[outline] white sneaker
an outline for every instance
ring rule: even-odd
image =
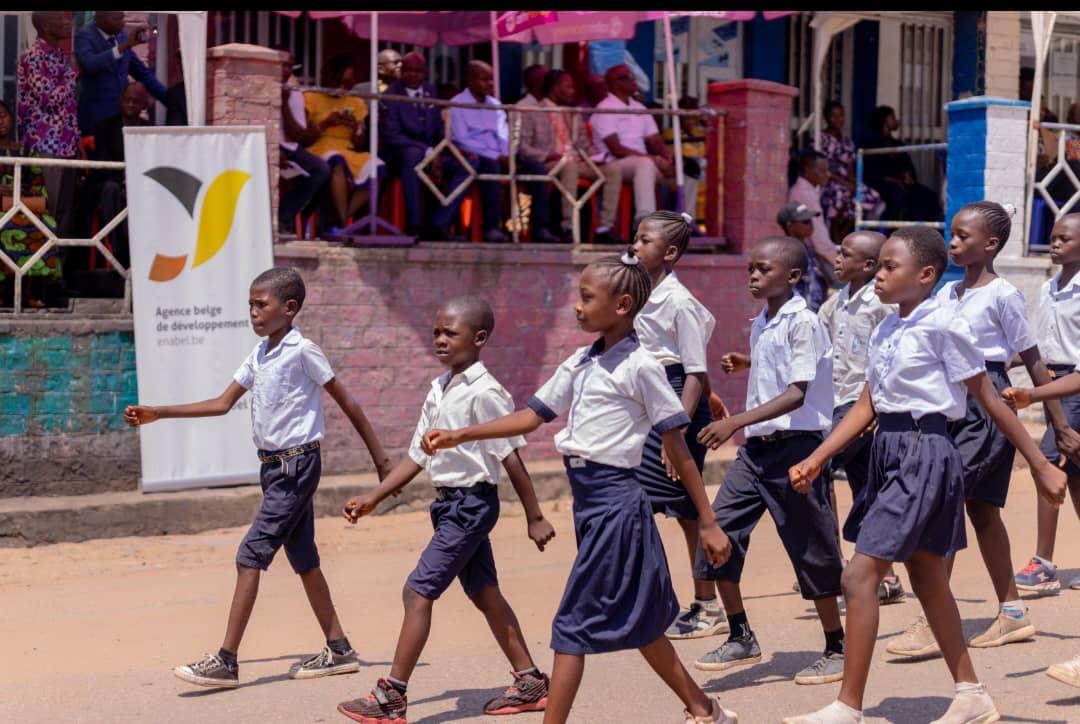
[[[1071,581],[1069,585],[1070,588],[1076,590],[1080,590],[1080,575]]]
[[[899,656],[917,658],[940,655],[940,648],[924,615],[920,615],[901,636],[894,638],[886,647],[886,652]]]
[[[710,715],[705,717],[700,717],[692,715],[688,710],[684,710],[685,724],[738,724],[738,717],[736,713],[732,711],[724,709],[721,705],[717,697],[712,700],[712,711]]]
[[[1053,665],[1048,668],[1046,672],[1049,676],[1063,683],[1080,688],[1080,654],[1070,660]]]
[[[861,711],[857,712],[837,701],[834,702],[822,709],[810,714],[784,718],[782,724],[863,724],[864,720]]]
[[[951,704],[945,713],[940,719],[935,720],[930,724],[990,724],[1000,720],[1000,715],[990,696],[984,690],[967,692],[955,696]]]

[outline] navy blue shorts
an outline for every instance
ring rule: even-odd
[[[406,582],[406,586],[428,600],[438,600],[457,576],[470,599],[476,597],[486,586],[498,586],[496,570],[489,535],[499,518],[500,506],[496,485],[482,484],[480,490],[472,492],[451,488],[440,488],[440,498],[431,503],[430,513],[435,533]]]
[[[739,449],[736,458],[726,475],[712,506],[718,522],[731,541],[731,556],[723,566],[717,568],[710,565],[699,545],[694,566],[694,578],[700,580],[718,580],[736,582],[740,581],[752,531],[764,513],[769,512],[794,569],[804,599],[813,600],[837,596],[841,591],[842,564],[835,520],[831,509],[826,478],[824,474],[815,480],[808,494],[801,494],[792,488],[788,472],[790,467],[808,457],[823,439],[820,432],[803,432],[790,437],[768,442],[752,437]]]
[[[320,559],[314,536],[314,519],[313,498],[319,484],[321,471],[321,451],[317,448],[288,459],[284,472],[280,462],[262,463],[260,470],[260,481],[263,492],[263,500],[255,519],[240,545],[236,558],[237,564],[265,571],[283,545],[290,564],[297,575],[319,567]]]
[[[1005,507],[1016,452],[1015,448],[993,422],[974,395],[968,394],[965,418],[948,422],[948,432],[953,437],[963,463],[965,497],[999,508]],[[986,362],[987,374],[998,394],[1011,384],[1002,362]]]
[[[925,415],[916,421],[907,413],[880,413],[873,442],[869,480],[865,493],[853,507],[844,526],[844,539],[855,543],[857,552],[882,560],[905,562],[918,550],[947,558],[966,546],[964,505],[963,463],[943,414]]]
[[[865,488],[869,473],[870,452],[873,435],[869,433],[864,433],[853,442],[831,461],[831,472],[842,468],[847,476],[848,483],[851,489],[853,501],[858,498]],[[850,402],[833,409],[832,429],[835,429],[840,422],[850,411],[856,403]]]
[[[1064,410],[1067,422],[1075,430],[1080,431],[1080,394],[1061,399],[1061,404]],[[1054,464],[1058,464],[1062,456],[1057,448],[1056,441],[1052,427],[1048,425],[1040,444],[1040,449],[1046,458]],[[1062,467],[1070,478],[1080,477],[1080,466],[1067,457],[1066,462]],[[1057,378],[1071,373],[1076,369],[1072,366],[1056,365],[1047,365]]]

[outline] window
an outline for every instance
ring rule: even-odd
[[[799,93],[793,100],[791,127],[794,135],[803,126],[812,134],[812,116],[823,109],[813,109],[813,41],[814,31],[810,25],[814,12],[804,11],[788,18],[788,43],[787,84],[799,88]],[[833,36],[822,70],[822,103],[837,99],[847,109],[851,109],[851,91],[854,60],[852,56],[854,37],[853,28]],[[851,113],[846,116],[845,133],[850,135]],[[805,136],[806,143],[812,142],[812,137]]]
[[[16,105],[16,78],[18,58],[23,49],[24,35],[20,16],[11,14],[0,15],[0,93],[5,104],[15,113]]]

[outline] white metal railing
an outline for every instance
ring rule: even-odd
[[[1029,178],[1027,204],[1030,213],[1034,214],[1034,202],[1036,191],[1054,215],[1055,221],[1069,213],[1080,200],[1080,178],[1070,165],[1066,146],[1070,133],[1080,145],[1080,125],[1064,123],[1038,123],[1038,128],[1056,132],[1058,136],[1055,151],[1055,162],[1042,178],[1037,181],[1035,177]],[[1074,190],[1069,197],[1060,204],[1051,195],[1049,187],[1062,173]],[[1025,237],[1029,251],[1044,252],[1049,250],[1049,243],[1033,243]],[[1029,228],[1035,224],[1033,218],[1029,223]],[[1080,161],[1079,153],[1076,160]]]
[[[131,311],[131,285],[130,270],[122,266],[102,241],[121,223],[127,218],[127,205],[118,214],[90,238],[61,238],[36,214],[22,201],[22,176],[24,167],[53,167],[125,171],[126,165],[122,162],[89,161],[74,159],[62,159],[35,157],[18,157],[0,156],[0,168],[13,167],[12,198],[12,207],[0,217],[0,230],[17,215],[22,214],[46,237],[45,243],[20,266],[10,259],[6,253],[0,250],[0,261],[14,276],[13,313],[18,316],[24,313],[22,306],[22,288],[25,277],[36,263],[47,253],[54,249],[68,247],[91,247],[101,253],[111,267],[125,279],[122,316],[129,316]]]

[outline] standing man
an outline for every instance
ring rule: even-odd
[[[93,24],[87,25],[76,34],[74,44],[76,60],[81,71],[78,110],[79,129],[84,136],[92,134],[97,124],[115,114],[121,93],[128,83],[130,77],[142,84],[153,97],[165,105],[168,100],[167,90],[134,53],[133,48],[148,41],[153,35],[148,25],[140,25],[131,35],[124,31],[124,11],[97,11]]]

